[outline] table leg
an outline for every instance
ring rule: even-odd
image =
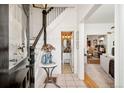
[[[53,77],[52,79],[52,83],[59,88],[60,88],[60,86],[56,84],[54,80],[53,81]],[[50,78],[51,76],[52,78],[52,73],[55,68],[56,67],[53,67],[50,74]]]
[[[51,81],[55,86],[57,86],[58,88],[60,88],[60,86],[56,84],[55,81],[53,80],[53,78],[52,78],[52,73],[55,68],[55,67],[52,68],[50,72],[50,68],[43,68],[45,71],[47,75],[46,82],[45,82],[44,89],[46,87],[47,83],[49,83],[50,80],[51,80]],[[51,79],[50,79],[51,78]]]
[[[48,69],[46,68],[43,69],[46,71],[47,76],[46,81],[44,87],[44,89],[49,81],[49,67]]]
[[[55,68],[56,67],[53,67],[50,74],[50,77],[52,77],[52,73]]]

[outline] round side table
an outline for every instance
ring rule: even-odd
[[[41,67],[42,68],[44,69],[47,75],[46,81],[44,87],[45,88],[47,84],[48,83],[52,83],[59,88],[60,88],[60,86],[56,84],[57,83],[53,80],[52,75],[52,73],[55,68],[56,66],[57,68],[57,64],[56,63],[52,63],[50,64],[42,64]]]

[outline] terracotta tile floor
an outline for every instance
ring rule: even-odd
[[[59,75],[52,75],[56,77],[57,77],[57,84],[62,88],[86,88],[86,86],[84,82],[77,77],[77,75],[73,74],[63,74]],[[47,84],[46,88],[55,88],[57,87],[53,84],[49,83],[50,84]],[[43,88],[44,84],[43,85],[39,85],[39,88]]]

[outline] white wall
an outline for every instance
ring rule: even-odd
[[[48,26],[47,31],[47,35],[48,43],[52,44],[56,49],[57,50],[53,51],[53,61],[55,61],[58,65],[58,66],[55,70],[55,72],[54,70],[55,74],[61,74],[61,32],[65,32],[63,31],[68,32],[73,31],[74,33],[74,39],[75,37],[75,32],[77,27],[76,26],[76,21],[77,23],[76,16],[76,9],[74,8],[69,8],[67,9],[59,16],[58,17],[55,21],[54,19],[54,23],[53,21],[52,24]],[[74,46],[74,50],[75,52],[74,57],[76,54],[76,50]],[[75,39],[74,42],[75,44]],[[75,61],[75,58],[74,59]]]
[[[123,57],[124,53],[124,38],[123,40],[124,34],[124,5],[116,5],[115,10],[115,87],[124,87],[124,55]]]
[[[83,22],[85,17],[90,10],[90,8],[91,10],[94,5],[95,4],[79,4],[76,6],[77,10],[77,17],[78,25],[82,22]]]
[[[74,8],[70,8],[66,9],[66,10],[62,15],[57,18],[57,20],[52,23],[48,28],[49,33],[48,35],[49,39],[48,37],[48,42],[50,42],[56,47],[56,51],[53,52],[54,58],[54,60],[58,62],[58,69],[56,69],[56,73],[61,73],[61,31],[74,31],[74,73],[78,74],[78,75],[80,79],[84,79],[84,48],[83,46],[84,42],[84,38],[83,40],[84,36],[83,37],[84,33],[84,25],[85,24],[81,23],[81,25],[80,22],[83,22],[82,21],[91,6],[90,5],[84,8],[81,6]],[[77,49],[77,37],[76,32],[79,31],[79,52]],[[84,10],[85,8],[85,12]],[[78,25],[80,24],[80,25],[81,26]]]
[[[113,23],[96,23],[92,24],[85,24],[85,30],[87,35],[107,35],[107,32],[112,32],[111,27],[115,24]]]
[[[36,37],[40,30],[41,30],[42,26],[42,10],[37,8],[33,8],[31,4],[30,9],[30,38],[33,39],[31,38]]]

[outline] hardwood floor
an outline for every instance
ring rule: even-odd
[[[91,57],[93,58],[88,58],[87,64],[85,64],[86,69],[85,70],[85,77],[84,81],[87,86],[87,87],[92,88],[113,88],[114,86],[114,81],[108,74],[104,72],[102,68],[100,66],[100,59],[99,58],[95,58]]]
[[[100,87],[98,88],[114,88],[114,80],[109,74],[105,73],[105,72],[101,67],[99,64],[87,64],[85,65],[86,69],[85,67],[85,74],[86,72],[85,77],[85,82],[88,86],[89,87],[96,88]]]
[[[98,85],[88,76],[89,75],[85,73],[84,83],[86,84],[88,88],[98,88]]]

